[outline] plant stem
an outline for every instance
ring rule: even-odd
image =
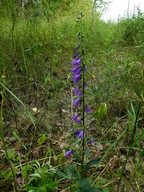
[[[82,173],[82,177],[84,177],[84,162],[85,150],[84,152],[85,148],[85,83],[84,68],[84,62],[82,58],[83,72],[83,77],[82,81],[83,85],[83,135],[82,150],[82,160],[81,165]]]

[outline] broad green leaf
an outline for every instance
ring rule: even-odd
[[[66,175],[66,174],[58,170],[57,169],[57,174],[67,180],[71,180],[71,179],[70,175]]]
[[[91,187],[91,186],[88,179],[87,178],[83,178],[79,180],[79,185],[78,192],[101,192],[101,191],[93,187]]]
[[[92,160],[88,162],[85,166],[85,169],[89,169],[91,167],[95,165],[98,165],[101,161],[102,158],[97,158],[99,159]]]
[[[70,173],[73,177],[78,177],[78,173],[76,169],[72,164],[72,166],[68,164],[68,169]]]

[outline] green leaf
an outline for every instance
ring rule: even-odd
[[[15,151],[16,150],[12,149],[8,151],[8,156],[10,160],[15,154]]]
[[[32,168],[32,166],[30,165],[26,165],[22,167],[22,178],[24,178],[24,180],[27,176],[29,172]]]
[[[83,178],[79,180],[79,185],[78,192],[101,192],[101,191],[93,187],[91,187],[91,186],[88,179],[87,178]]]
[[[78,173],[76,169],[72,164],[72,166],[68,164],[68,169],[70,173],[73,177],[78,177]]]
[[[88,162],[85,166],[85,168],[86,170],[95,165],[98,165],[101,161],[102,158],[97,158],[99,159],[92,160]]]
[[[41,175],[39,173],[35,173],[30,175],[32,177],[40,178],[41,180]]]
[[[98,117],[101,118],[105,116],[107,112],[107,105],[104,101],[103,103],[101,103],[100,107],[98,109]]]
[[[106,186],[106,188],[103,188],[102,191],[105,192],[109,192],[109,190]]]
[[[67,176],[68,174],[68,172],[65,166],[62,164],[62,169]]]
[[[87,156],[90,157],[91,155],[89,150],[88,149],[84,149],[86,150],[84,151]]]
[[[37,141],[37,143],[41,146],[46,140],[46,135],[44,134],[43,133]]]
[[[26,151],[27,149],[25,145],[24,145],[19,137],[14,130],[13,132],[12,132],[14,136],[19,142],[21,144]]]
[[[58,170],[57,169],[57,174],[67,180],[71,180],[71,176],[70,175],[66,175],[66,174]]]

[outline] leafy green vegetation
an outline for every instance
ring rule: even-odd
[[[105,9],[108,5],[103,1],[96,1],[84,0],[78,1],[74,0],[70,1],[66,0],[56,1],[47,0],[37,1],[26,1],[25,4],[20,4],[25,1],[2,0],[0,4],[0,95],[1,116],[0,127],[1,132],[0,145],[0,191],[27,191],[31,192],[62,191],[101,191],[105,192],[112,191],[143,191],[144,187],[143,183],[144,177],[144,131],[143,126],[144,104],[144,53],[143,49],[144,35],[143,31],[144,27],[144,18],[143,13],[139,10],[137,15],[130,18],[121,18],[115,23],[109,21],[107,23],[100,19],[99,5]],[[86,117],[86,129],[88,133],[87,140],[94,139],[94,143],[87,144],[85,151],[79,151],[78,145],[81,145],[81,140],[73,137],[74,124],[72,120],[73,114],[73,108],[72,104],[73,98],[73,85],[71,71],[71,63],[74,49],[78,43],[79,24],[78,20],[81,13],[84,14],[82,26],[82,32],[84,36],[83,44],[85,52],[85,64],[88,69],[86,75],[88,86],[86,90],[86,101],[89,105],[91,109],[90,115]],[[80,177],[80,156],[81,152],[85,154],[85,168],[87,170],[85,179]],[[73,147],[75,152],[67,159],[64,152],[69,151],[69,146]]]

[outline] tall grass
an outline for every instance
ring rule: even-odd
[[[69,5],[69,9],[60,8],[58,12],[52,13],[48,12],[45,16],[43,11],[44,7],[40,5],[20,16],[12,17],[10,13],[7,17],[0,17],[0,37],[1,41],[0,46],[1,59],[0,64],[0,82],[1,88],[7,91],[5,102],[11,101],[11,107],[2,109],[3,115],[7,119],[18,122],[31,125],[22,133],[27,135],[33,141],[28,148],[27,154],[30,155],[32,144],[37,142],[40,133],[44,134],[49,133],[49,128],[51,125],[53,132],[58,132],[57,128],[63,124],[62,117],[67,121],[66,128],[70,129],[70,125],[67,115],[63,115],[70,104],[67,98],[69,95],[71,82],[69,66],[71,59],[73,48],[77,45],[76,38],[78,30],[78,25],[76,21],[76,17],[81,11],[85,12],[83,28],[85,39],[84,45],[86,53],[86,61],[89,68],[88,80],[90,85],[89,89],[86,93],[93,109],[94,113],[93,118],[96,119],[96,124],[91,121],[91,127],[97,129],[100,135],[97,139],[99,143],[108,143],[108,146],[101,156],[104,163],[109,159],[110,155],[115,153],[115,149],[119,151],[119,143],[123,138],[123,143],[128,138],[125,149],[129,148],[127,158],[128,159],[132,148],[138,147],[139,151],[139,158],[142,159],[143,150],[141,146],[141,142],[144,134],[142,130],[143,112],[135,114],[135,111],[138,107],[137,103],[141,101],[141,108],[143,109],[144,85],[143,83],[144,77],[143,68],[143,41],[144,37],[143,32],[143,16],[141,12],[137,17],[127,18],[125,19],[121,18],[117,23],[105,22],[100,19],[97,13],[91,13],[92,6],[87,2],[85,6],[81,3],[74,4],[74,2]],[[105,176],[112,181],[112,177],[106,175],[114,174],[109,168],[110,164],[108,160],[107,164],[100,174]],[[93,172],[93,185],[101,179],[97,174],[97,167]],[[23,142],[19,139],[22,134],[17,130],[21,130],[22,123],[18,124],[15,129],[19,142]],[[117,178],[124,176],[125,166],[127,161],[126,159],[121,174],[115,173]],[[34,114],[32,117],[31,112],[34,107],[40,109],[40,113]],[[28,113],[29,120],[23,114],[21,105]],[[3,66],[5,62],[5,77],[3,77]],[[59,123],[56,123],[57,113],[59,113]],[[133,133],[130,140],[129,133]],[[126,122],[124,125],[118,121]],[[5,78],[5,84],[3,84],[3,78]],[[34,130],[32,129],[31,124],[33,124]],[[129,113],[129,108],[133,111]],[[47,158],[47,154],[45,154],[45,159]],[[136,170],[140,167],[137,165]],[[131,141],[129,146],[128,141]]]

